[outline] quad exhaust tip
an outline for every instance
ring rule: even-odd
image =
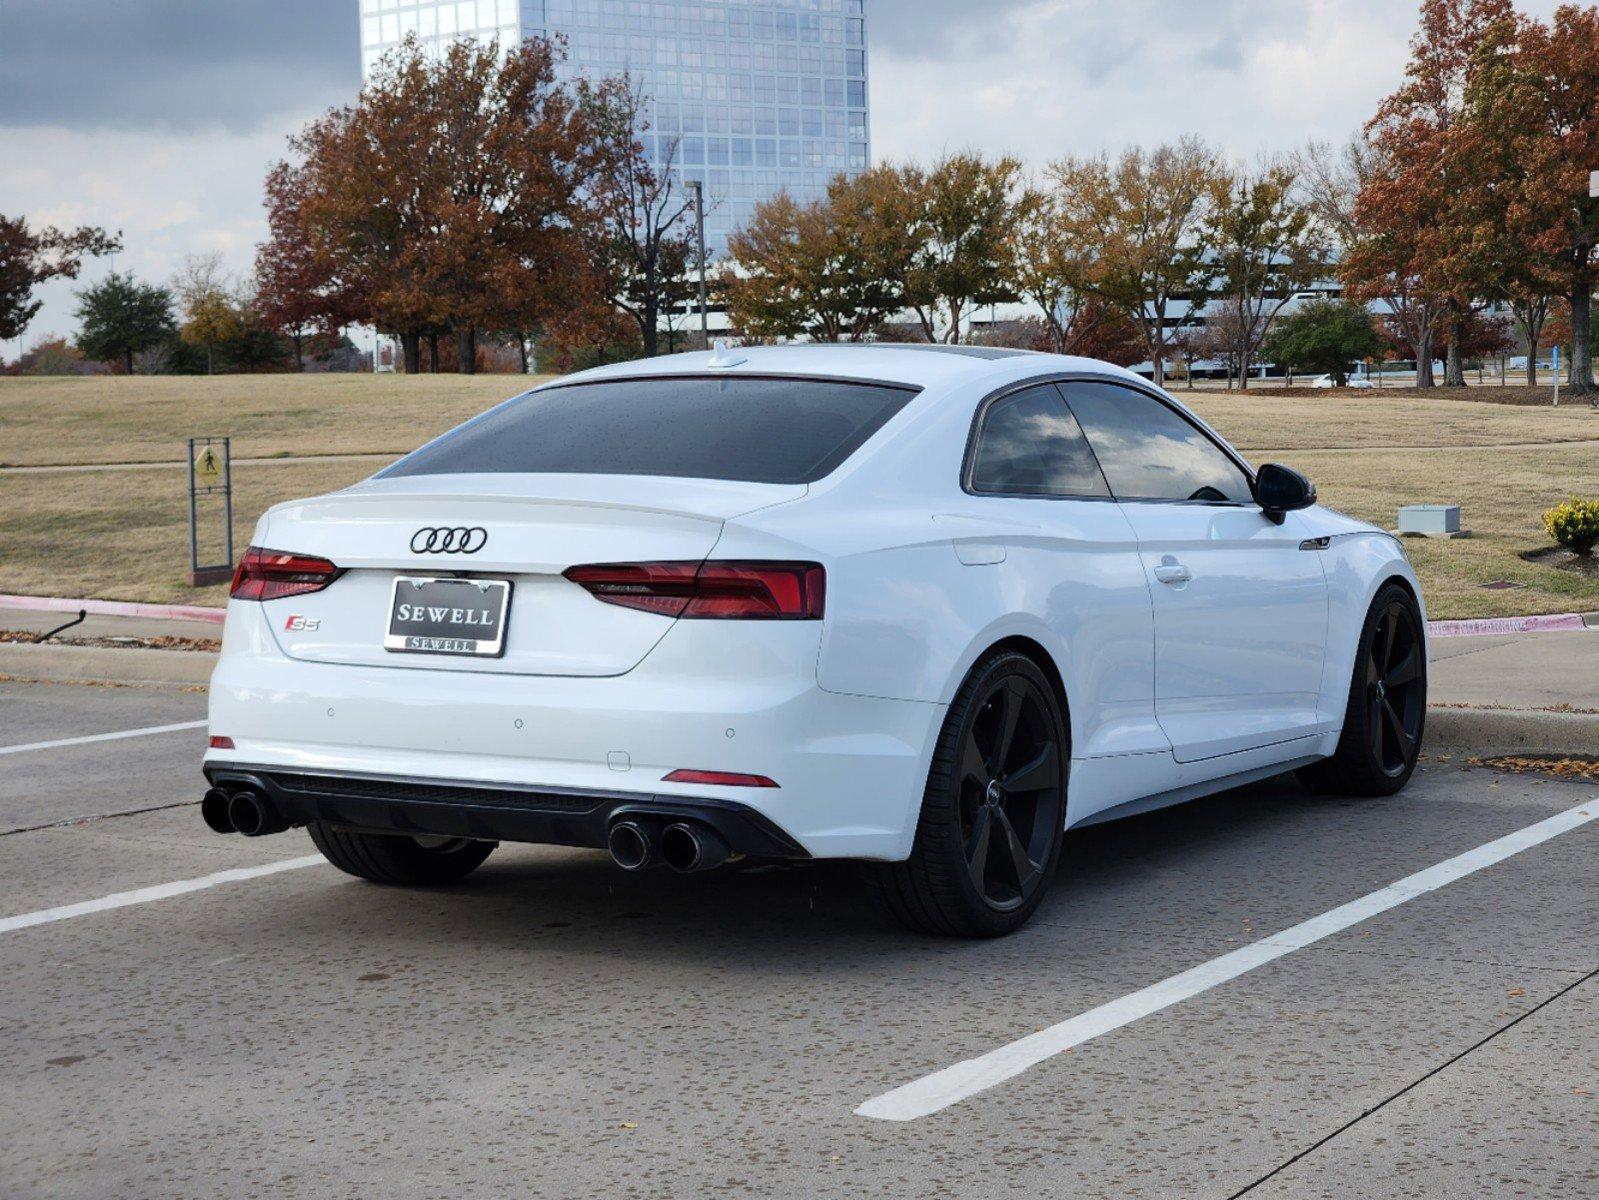
[[[727,861],[730,851],[726,841],[714,830],[707,826],[685,822],[677,822],[667,826],[660,835],[660,853],[667,865],[681,874],[715,869]]]
[[[263,836],[287,829],[287,822],[283,821],[266,798],[253,791],[247,789],[234,792],[229,802],[228,816],[235,830],[247,837]]]
[[[230,798],[226,792],[219,788],[211,788],[205,794],[201,802],[201,815],[206,825],[216,833],[227,834],[235,832],[235,828],[229,816]]]
[[[627,871],[639,871],[655,862],[657,851],[656,841],[653,831],[641,823],[631,820],[622,820],[614,823],[608,833],[607,846],[615,864]]]
[[[727,861],[731,852],[726,840],[709,825],[691,821],[675,821],[659,829],[648,820],[625,818],[612,824],[607,835],[607,846],[614,862],[625,870],[636,872],[661,862],[681,874],[714,869]]]
[[[201,815],[207,826],[218,834],[238,833],[248,837],[263,836],[284,831],[288,828],[288,823],[264,795],[247,788],[230,793],[219,787],[214,787],[206,792],[201,802]]]

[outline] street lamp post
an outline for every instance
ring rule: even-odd
[[[702,335],[705,345],[709,348],[705,237],[704,230],[704,201],[703,182],[698,180],[690,180],[687,185],[694,191],[698,263],[698,302]]]

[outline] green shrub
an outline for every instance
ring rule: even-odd
[[[1543,517],[1546,530],[1556,542],[1580,554],[1590,554],[1599,540],[1599,500],[1589,500],[1573,497],[1567,501],[1545,512]]]

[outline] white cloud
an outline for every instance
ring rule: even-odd
[[[242,134],[219,130],[189,134],[27,127],[0,129],[7,154],[0,157],[0,194],[6,197],[6,212],[23,212],[34,226],[94,224],[123,231],[124,253],[88,262],[79,281],[54,281],[38,291],[45,306],[28,331],[29,341],[50,333],[69,334],[73,329],[74,291],[114,269],[156,281],[167,281],[187,254],[217,251],[230,272],[243,273],[251,269],[256,244],[266,236],[261,187],[269,164],[284,153],[283,132]],[[16,345],[7,345],[6,357],[15,357]]]
[[[1114,152],[1132,143],[1152,144],[1196,132],[1238,159],[1293,148],[1312,138],[1341,140],[1356,130],[1401,79],[1418,5],[1397,0],[1009,0],[947,8],[937,0],[889,0],[871,9],[873,150],[876,159],[927,158],[969,146],[1011,152],[1034,164],[1068,153]],[[1527,0],[1518,7],[1532,15],[1549,16],[1558,0]]]

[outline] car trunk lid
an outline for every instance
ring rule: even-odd
[[[321,592],[265,602],[261,607],[284,654],[303,661],[370,667],[541,675],[604,676],[625,673],[643,659],[669,628],[673,618],[602,603],[561,574],[574,564],[704,560],[715,546],[725,519],[803,496],[807,487],[651,477],[493,475],[419,476],[370,481],[337,494],[278,506],[268,516],[263,536],[271,549],[326,557],[342,570],[338,580]],[[509,581],[502,653],[493,657],[385,648],[398,577]]]

